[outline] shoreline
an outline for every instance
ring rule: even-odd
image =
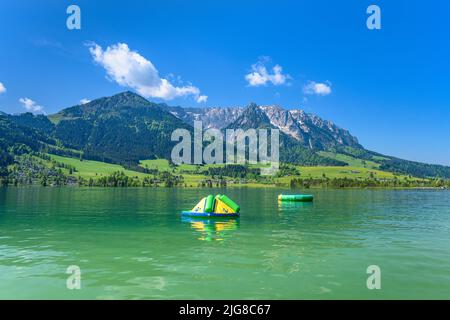
[[[323,187],[315,186],[308,188],[299,188],[301,187],[291,188],[287,186],[267,185],[262,184],[223,186],[215,186],[211,187],[203,186],[198,187],[190,186],[174,186],[170,187],[160,186],[89,186],[67,185],[52,186],[52,185],[43,186],[38,184],[34,184],[30,185],[0,185],[0,190],[10,188],[18,189],[37,188],[47,188],[54,189],[59,188],[94,189],[165,189],[169,190],[174,189],[180,190],[185,189],[189,190],[196,189],[208,189],[212,190],[217,189],[271,189],[275,188],[280,189],[293,190],[429,190],[450,191],[450,188],[436,187],[421,187],[417,186],[411,187],[382,187],[384,186],[376,187]]]

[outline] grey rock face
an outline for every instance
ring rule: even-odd
[[[188,108],[176,107],[164,106],[164,108],[180,119],[189,124],[193,125],[195,121],[202,121],[204,130],[205,129],[213,128],[220,129],[224,128],[237,119],[243,112],[245,108],[241,107],[219,107],[197,108]]]
[[[279,129],[284,133],[290,136],[305,146],[312,149],[324,150],[338,146],[350,146],[356,148],[362,148],[356,137],[352,136],[349,131],[336,126],[333,122],[322,119],[315,115],[306,113],[303,109],[285,109],[279,106],[273,105],[271,106],[258,106],[260,112],[266,115],[270,122],[270,125]],[[225,128],[231,125],[243,114],[246,108],[242,107],[226,107],[192,108],[172,107],[166,106],[165,108],[174,115],[188,124],[193,125],[194,121],[202,121],[204,129],[212,128],[221,129]],[[252,119],[248,119],[248,123],[252,123]],[[239,119],[241,122],[246,119]]]

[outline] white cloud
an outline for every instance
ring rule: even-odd
[[[6,93],[6,88],[3,84],[3,83],[0,82],[0,94],[4,93],[5,91]]]
[[[201,95],[195,100],[199,103],[207,102],[208,96],[204,95]]]
[[[28,98],[20,98],[19,101],[28,112],[35,113],[42,113],[44,112],[44,108],[41,106],[36,104],[36,102]]]
[[[207,96],[200,94],[200,90],[196,87],[191,85],[183,86],[175,86],[167,79],[160,77],[158,71],[152,63],[144,57],[135,51],[130,50],[127,44],[123,43],[118,43],[107,47],[105,51],[98,45],[93,43],[89,45],[90,52],[95,62],[102,66],[106,71],[109,78],[122,86],[132,88],[140,94],[146,97],[160,98],[165,100],[169,100],[183,96],[193,96],[197,102],[206,102]]]
[[[80,104],[82,104],[83,105],[88,103],[92,101],[90,100],[85,98],[80,100]]]
[[[303,88],[303,92],[308,95],[316,95],[325,96],[331,94],[332,91],[330,82],[326,81],[326,83],[318,83],[314,81],[309,81]]]
[[[290,79],[290,76],[282,73],[282,67],[277,64],[272,68],[272,72],[268,71],[265,64],[271,60],[268,58],[261,58],[257,63],[253,64],[251,68],[251,72],[246,75],[245,78],[250,86],[260,86],[265,85],[269,82],[276,86],[285,84],[288,79]]]

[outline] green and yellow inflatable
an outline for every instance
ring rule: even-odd
[[[239,217],[240,213],[240,207],[235,202],[225,195],[218,194],[214,197],[213,195],[209,195],[201,200],[191,211],[183,211],[182,215],[186,216],[201,217]]]

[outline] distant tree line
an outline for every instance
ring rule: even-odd
[[[388,171],[411,175],[417,177],[423,178],[432,177],[438,177],[448,179],[450,179],[450,167],[439,165],[427,164],[404,160],[394,158],[382,161],[381,163],[380,170]]]
[[[209,167],[205,174],[214,177],[221,177],[225,176],[235,178],[245,178],[251,176],[260,176],[260,168],[251,168],[245,165],[225,165],[221,167]]]
[[[294,178],[290,180],[289,186],[292,188],[305,188],[307,189],[312,187],[331,188],[415,188],[413,187],[420,188],[422,187],[427,188],[450,188],[450,180],[436,179],[426,179],[422,180],[406,179],[379,179],[375,178],[355,179],[345,177],[343,178],[304,178],[306,179],[298,178]]]

